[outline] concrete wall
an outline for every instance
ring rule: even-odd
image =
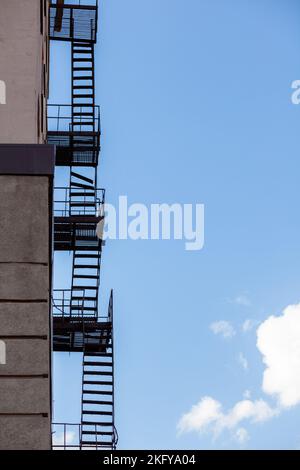
[[[9,449],[51,449],[51,337],[50,314],[51,268],[51,230],[52,178],[48,175],[33,175],[1,174],[1,165],[7,169],[7,164],[3,163],[7,157],[7,148],[0,145],[0,213],[1,217],[0,230],[0,341],[6,345],[6,360],[4,364],[0,363],[0,450]],[[26,159],[31,149],[24,145]],[[16,146],[16,153],[21,152],[23,146]],[[45,146],[41,146],[41,153]]]
[[[0,5],[0,80],[6,84],[6,104],[0,104],[0,143],[45,143],[46,129],[46,103],[48,92],[48,64],[49,60],[48,21],[44,13],[48,13],[48,0],[1,0]]]

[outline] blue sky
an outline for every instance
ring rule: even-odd
[[[300,303],[299,135],[300,107],[291,103],[291,82],[300,78],[300,6],[297,0],[106,0],[101,2],[97,50],[97,101],[101,106],[102,128],[102,148],[99,174],[100,186],[106,188],[108,202],[116,203],[120,195],[127,195],[130,203],[205,203],[205,248],[198,252],[186,252],[182,241],[109,241],[104,251],[101,284],[101,308],[106,310],[110,287],[115,291],[116,389],[116,417],[121,449],[239,449],[294,449],[300,447],[300,406],[287,407],[272,419],[257,423],[246,420],[242,425],[249,435],[243,444],[236,439],[235,430],[226,429],[216,437],[208,428],[177,435],[176,427],[182,415],[206,395],[223,404],[223,411],[228,412],[250,390],[252,400],[264,399],[272,408],[277,406],[278,395],[271,396],[262,389],[264,366],[261,353],[256,346],[256,328],[271,315],[279,315],[287,305]],[[80,421],[81,358],[58,354],[55,359],[55,421]],[[70,52],[67,45],[52,44],[51,102],[70,103]],[[56,255],[55,288],[69,287],[70,255]],[[236,334],[226,339],[212,331],[211,324],[219,321],[229,322]],[[242,332],[242,325],[249,318],[256,324],[249,332]],[[238,357],[244,357],[249,365],[246,371],[241,365]],[[61,171],[57,176],[58,184],[62,182]]]

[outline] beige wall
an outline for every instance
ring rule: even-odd
[[[0,340],[6,343],[6,364],[0,364],[0,450],[9,449],[51,449],[51,384],[50,343],[51,339],[50,320],[51,257],[50,253],[51,213],[51,180],[45,176],[0,175],[0,212],[1,216],[0,233]]]
[[[44,12],[48,13],[48,0],[0,0],[0,79],[6,83],[6,105],[0,105],[0,143],[44,143],[46,135],[46,103],[48,92],[48,62],[49,50],[47,25],[48,25],[47,17],[44,16]]]

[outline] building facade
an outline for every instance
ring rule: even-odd
[[[99,314],[100,271],[103,245],[98,225],[103,226],[105,191],[97,186],[100,145],[100,109],[95,103],[95,47],[97,40],[98,16],[98,0],[1,0],[0,5],[0,294],[0,450],[29,450],[68,449],[84,450],[115,449],[118,440],[114,417],[113,296],[111,292],[107,315]],[[70,424],[52,422],[52,356],[56,351],[82,354],[82,377],[81,420]],[[47,105],[49,76],[49,54],[51,41],[69,42],[71,55],[71,103],[67,105]],[[69,290],[52,286],[54,252],[72,252],[72,273]],[[67,176],[64,187],[53,188],[55,166],[65,167]],[[73,433],[74,428],[76,436],[70,443],[66,437]]]
[[[46,145],[46,105],[48,94],[48,1],[32,0],[2,0],[0,6],[0,79],[2,83],[2,100],[0,106],[0,212],[1,216],[0,233],[0,339],[2,347],[2,359],[0,363],[0,449],[51,449],[51,315],[52,241],[52,197],[55,156],[53,146]]]

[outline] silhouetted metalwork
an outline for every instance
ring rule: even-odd
[[[73,0],[70,2],[62,2],[61,0],[57,0],[57,2],[52,1],[50,5],[50,39],[64,41],[78,41],[95,43],[97,35],[98,11],[98,0],[89,0],[87,3],[79,0]]]
[[[99,294],[101,262],[103,243],[101,236],[104,219],[105,190],[97,188],[97,168],[99,160],[101,127],[100,122],[100,109],[95,104],[95,68],[94,47],[97,37],[98,0],[75,0],[67,1],[59,0],[50,3],[50,39],[71,42],[72,70],[72,100],[70,105],[48,105],[48,143],[56,146],[56,165],[70,167],[70,178],[68,187],[57,187],[54,191],[54,250],[73,252],[71,289],[53,290],[53,350],[63,352],[81,352],[83,356],[81,424],[53,424],[53,448],[68,449],[115,449],[118,439],[115,427],[114,400],[114,353],[113,330],[113,292],[111,292],[107,316],[99,315]]]

